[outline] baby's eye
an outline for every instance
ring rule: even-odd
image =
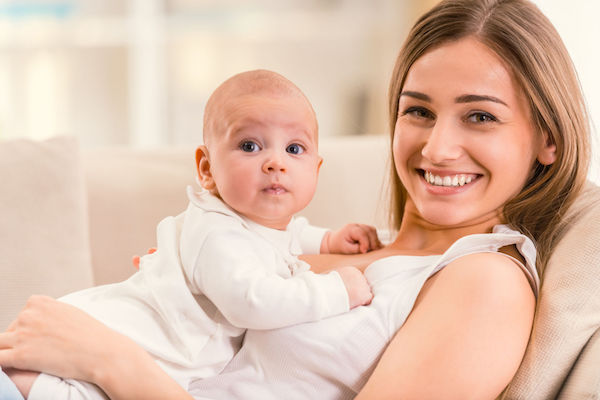
[[[467,121],[480,124],[485,123],[493,122],[497,121],[496,117],[486,112],[474,112],[467,117]]]
[[[260,150],[260,148],[258,144],[252,141],[244,141],[239,146],[242,151],[247,152],[256,152]]]
[[[301,145],[297,144],[291,144],[286,148],[286,152],[296,155],[301,154],[304,152],[304,148]]]

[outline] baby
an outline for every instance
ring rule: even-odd
[[[371,302],[372,294],[367,281],[358,269],[348,266],[323,274],[310,272],[310,266],[296,258],[301,253],[354,253],[367,251],[380,247],[374,228],[353,223],[335,232],[309,226],[306,219],[294,217],[313,197],[322,160],[317,151],[318,129],[315,114],[307,98],[292,82],[274,72],[258,70],[235,75],[219,86],[207,102],[204,120],[204,144],[196,150],[196,163],[199,181],[204,190],[198,193],[188,187],[189,206],[183,214],[163,219],[157,227],[157,252],[142,257],[139,271],[124,282],[91,288],[65,296],[61,300],[81,308],[114,329],[132,338],[151,354],[160,366],[184,388],[193,380],[218,374],[239,350],[245,329],[273,329],[325,318]],[[33,382],[28,399],[106,399],[106,395],[97,387],[88,383],[41,374]]]

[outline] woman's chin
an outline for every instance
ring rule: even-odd
[[[430,224],[442,228],[457,228],[484,224],[491,226],[501,223],[497,212],[493,212],[484,214],[466,213],[462,213],[458,211],[453,212],[450,208],[445,210],[439,210],[422,213],[422,218]]]

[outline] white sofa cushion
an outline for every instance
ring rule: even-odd
[[[156,226],[164,217],[177,215],[187,208],[186,186],[195,184],[195,146],[183,148],[142,149],[118,148],[102,148],[86,150],[83,162],[88,200],[92,264],[94,271],[94,281],[96,285],[117,282],[126,279],[135,272],[131,259],[134,254],[141,255],[145,254],[148,248],[156,246]]]
[[[14,140],[0,142],[0,180],[2,188],[0,192],[0,241],[2,248],[0,255],[0,330],[4,330],[13,319],[31,294],[44,294],[56,297],[81,288],[91,286],[93,282],[87,228],[87,213],[82,169],[76,139],[69,137],[57,137],[46,141]]]

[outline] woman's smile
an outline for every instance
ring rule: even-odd
[[[427,170],[418,170],[423,177],[426,182],[431,185],[440,187],[453,187],[455,188],[464,186],[469,184],[479,178],[481,175],[477,174],[465,173],[454,173],[434,172]]]

